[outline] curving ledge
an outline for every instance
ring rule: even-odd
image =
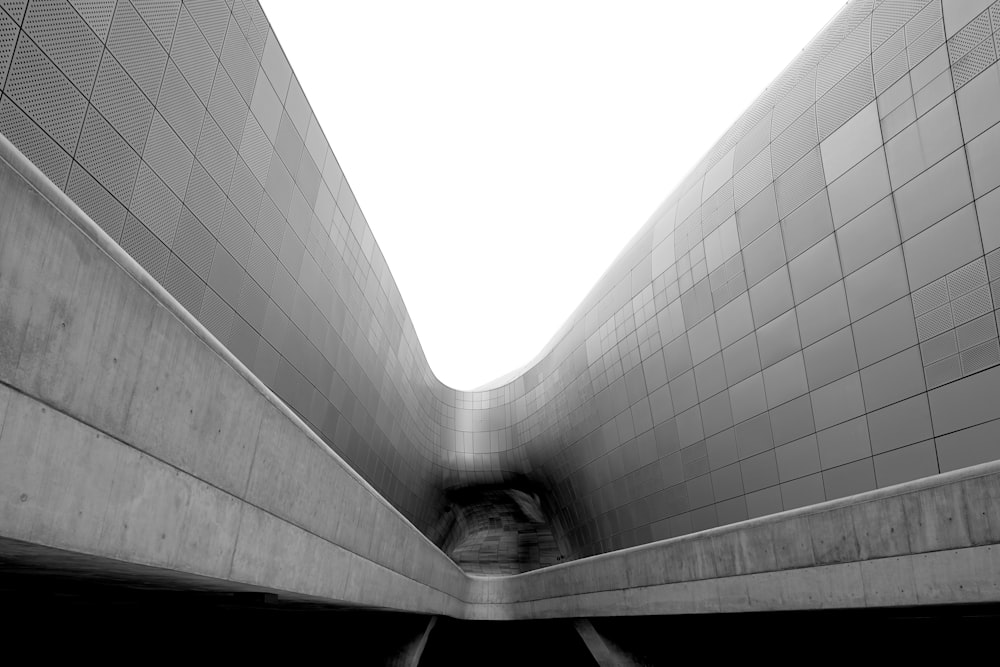
[[[375,491],[6,139],[0,136],[0,553],[43,559],[62,553],[64,563],[157,578],[174,586],[273,592],[285,597],[474,619],[513,619],[957,603],[1000,601],[1000,461],[771,516],[509,577],[468,576]]]

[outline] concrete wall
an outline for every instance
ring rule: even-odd
[[[265,589],[338,603],[480,619],[512,619],[954,603],[1000,600],[1000,464],[990,463],[818,505],[510,577],[468,577],[333,452],[6,140],[0,142],[0,537],[126,563],[205,577],[236,588]]]
[[[996,323],[1000,298],[1000,3],[977,0],[854,1],[847,4],[741,115],[640,230],[537,359],[487,390],[464,392],[445,387],[433,376],[386,260],[258,1],[6,0],[0,4],[0,131],[394,506],[438,544],[448,540],[445,514],[456,487],[528,482],[537,487],[562,556],[573,558],[644,544],[1000,458],[1000,404],[975,398],[1000,393],[1000,340]],[[678,103],[704,104],[693,91]]]
[[[349,603],[428,613],[461,614],[466,576],[337,456],[109,238],[5,140],[0,140],[0,505],[0,533],[4,537],[96,556]]]

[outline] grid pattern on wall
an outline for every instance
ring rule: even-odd
[[[4,0],[0,5],[0,130],[239,358],[420,527],[432,525],[440,503],[436,467],[430,444],[438,437],[425,416],[435,410],[431,379],[389,272],[322,131],[256,0],[31,0]]]
[[[527,477],[546,490],[541,500],[562,554],[572,557],[604,552],[892,484],[1000,457],[1000,356],[996,307],[1000,291],[1000,4],[974,0],[857,0],[847,5],[728,131],[644,226],[536,361],[512,380],[479,392],[458,392],[442,385],[430,372],[401,298],[359,206],[257,0],[0,0],[0,130],[416,525],[436,541],[447,489]]]

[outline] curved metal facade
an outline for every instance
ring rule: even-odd
[[[908,0],[858,1],[848,4],[733,126],[639,232],[537,361],[516,378],[488,391],[458,392],[435,380],[387,265],[278,42],[256,0],[0,0],[0,130],[421,530],[440,543],[449,541],[449,499],[457,489],[515,489],[504,513],[545,514],[563,558],[600,553],[1000,458],[1000,354],[994,298],[1000,298],[1000,160],[1000,3]]]

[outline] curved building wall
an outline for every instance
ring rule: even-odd
[[[441,544],[449,493],[463,487],[536,489],[564,558],[602,552],[830,499],[1000,457],[1000,362],[992,280],[1000,279],[1000,67],[996,64],[1000,5],[978,1],[866,0],[849,3],[741,117],[638,233],[535,363],[509,382],[482,391],[456,392],[435,380],[386,263],[268,22],[255,0],[88,0],[0,0],[0,130],[401,511]]]

